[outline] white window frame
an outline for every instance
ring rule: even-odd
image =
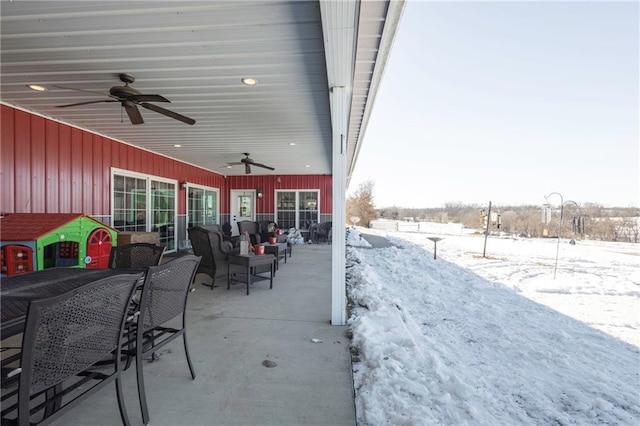
[[[321,193],[320,189],[315,188],[313,189],[281,189],[275,190],[274,205],[274,221],[279,224],[281,223],[278,219],[278,194],[282,192],[295,192],[295,228],[300,229],[299,217],[300,211],[299,209],[300,193],[305,192],[316,192],[318,196],[317,207],[317,216],[316,223],[319,223],[321,214]]]
[[[173,210],[174,212],[173,218],[174,232],[173,241],[174,239],[174,249],[166,250],[167,253],[177,251],[178,245],[178,234],[177,230],[178,216],[178,201],[179,189],[177,180],[153,175],[130,171],[129,170],[111,167],[110,186],[110,225],[115,228],[114,224],[115,212],[114,180],[116,175],[140,179],[144,179],[147,181],[146,188],[145,206],[147,219],[152,217],[151,204],[151,181],[155,181],[174,185],[174,193],[175,193]],[[146,224],[146,232],[151,232],[152,221],[148,220]]]
[[[194,184],[187,182],[187,185],[185,193],[185,199],[186,221],[186,227],[189,228],[189,215],[190,211],[189,206],[189,191],[191,188],[202,189],[202,190],[214,192],[216,197],[216,206],[215,223],[220,225],[220,189],[218,188],[206,186],[202,185]],[[186,232],[185,235],[189,235]]]

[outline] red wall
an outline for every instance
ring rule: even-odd
[[[221,175],[66,125],[4,105],[0,105],[1,124],[0,141],[0,213],[81,213],[100,216],[110,216],[110,185],[111,167],[212,187],[220,188],[220,214],[229,214],[229,189],[263,189],[264,198],[258,201],[257,214],[274,214],[274,189],[320,189],[320,213],[332,213],[332,177],[328,175],[232,176],[225,178]],[[186,211],[184,191],[178,190],[178,213],[183,215]]]
[[[332,211],[332,175],[282,175],[260,176],[244,175],[246,176],[229,176],[227,179],[227,190],[221,206],[221,211],[230,212],[229,199],[229,190],[236,189],[254,189],[262,188],[264,196],[256,201],[256,210],[258,214],[275,214],[275,190],[284,189],[299,189],[320,190],[320,214],[330,214]]]

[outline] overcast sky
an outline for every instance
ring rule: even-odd
[[[638,2],[456,2],[409,1],[405,7],[398,32],[374,106],[349,190],[350,195],[363,181],[374,181],[374,201],[376,206],[437,207],[447,202],[510,204],[542,204],[546,193],[559,192],[567,200],[598,203],[607,206],[639,206],[640,155],[639,150],[639,30],[640,14]]]

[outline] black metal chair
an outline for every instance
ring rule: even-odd
[[[143,421],[146,425],[149,421],[149,415],[144,385],[143,364],[143,359],[149,357],[153,360],[157,351],[178,337],[182,336],[187,361],[192,378],[196,377],[188,350],[186,330],[186,304],[191,285],[202,257],[193,255],[185,255],[158,266],[148,268],[142,290],[139,313],[135,324],[129,328],[128,343],[132,343],[135,337],[135,349],[125,352],[130,356],[135,356],[139,398]],[[168,327],[166,323],[180,316],[182,321],[179,326]]]
[[[211,284],[202,284],[210,286],[212,290],[216,285],[216,279],[226,279],[228,270],[228,255],[237,251],[237,250],[224,243],[222,235],[204,228],[196,226],[188,229],[190,240],[194,254],[202,258],[196,273],[203,273],[211,276]]]
[[[22,426],[52,422],[86,398],[115,381],[118,405],[123,424],[130,425],[122,393],[120,362],[123,328],[130,299],[142,274],[122,274],[98,280],[58,296],[36,300],[30,303],[22,343],[20,368],[13,373],[18,374],[17,387],[3,397],[2,424],[15,424]],[[108,361],[108,368],[96,366]]]
[[[150,266],[156,266],[160,264],[166,247],[145,243],[133,243],[125,245],[112,247],[109,260],[108,267],[112,269],[144,269]]]

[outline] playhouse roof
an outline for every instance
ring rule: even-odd
[[[6,216],[0,219],[0,241],[33,241],[81,217],[86,217],[102,226],[109,227],[87,215],[76,213],[14,213]]]

